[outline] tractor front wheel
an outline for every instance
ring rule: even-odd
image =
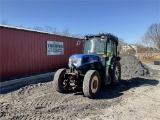
[[[98,93],[100,89],[100,77],[99,73],[95,70],[90,70],[85,74],[83,82],[83,92],[85,96],[89,98],[93,98]]]
[[[57,91],[61,93],[64,93],[68,91],[66,88],[66,85],[64,83],[64,77],[66,70],[65,68],[61,68],[63,69],[59,69],[55,74],[54,77],[53,84],[56,90]]]

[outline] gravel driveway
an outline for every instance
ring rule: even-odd
[[[83,96],[81,92],[77,93],[73,93],[63,94],[56,92],[53,86],[52,82],[53,76],[47,76],[44,78],[46,82],[40,83],[25,84],[22,86],[20,85],[12,89],[11,85],[8,89],[2,90],[1,88],[0,101],[0,120],[30,120],[34,119],[47,120],[53,119],[54,120],[79,120],[83,119],[88,120],[133,120],[160,120],[160,83],[159,85],[160,80],[160,76],[159,71],[153,72],[151,68],[144,67],[136,58],[131,57],[127,57],[122,59],[132,59],[133,63],[130,65],[134,66],[134,70],[130,68],[129,64],[127,64],[128,69],[128,77],[124,73],[125,69],[122,69],[122,74],[123,72],[122,79],[120,85],[116,86],[109,85],[102,88],[100,92],[95,99],[89,99]],[[133,75],[136,69],[141,69],[142,75],[140,72]],[[124,68],[125,68],[122,62],[122,68]],[[138,64],[138,68],[136,67]]]

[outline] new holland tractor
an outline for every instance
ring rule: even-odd
[[[74,92],[82,91],[85,97],[94,98],[97,94],[99,92],[100,88],[102,85],[113,84],[118,84],[120,81],[121,77],[121,73],[120,58],[118,55],[117,49],[118,43],[118,38],[115,36],[109,33],[106,34],[90,35],[85,36],[84,41],[83,54],[75,54],[70,56],[68,64],[69,69],[65,69],[65,68],[60,69],[55,73],[53,83],[56,90],[61,93],[65,93],[71,91],[76,91]]]

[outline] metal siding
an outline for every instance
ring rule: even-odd
[[[3,63],[4,65],[5,55],[4,57],[4,52],[6,49],[5,42],[1,39],[4,39],[3,33],[4,35],[5,31],[4,30],[0,29],[0,50],[1,48],[0,53],[0,63],[1,61],[0,68],[1,77],[3,73],[4,76],[6,71],[5,69]],[[2,60],[2,58],[3,58],[3,59]]]
[[[25,53],[24,51],[25,54],[24,67],[23,69],[27,72],[25,73],[31,73],[32,71],[32,61],[28,61],[32,58],[29,56],[33,56],[32,55],[31,43],[32,45],[31,41],[33,40],[29,39],[32,37],[27,35],[27,31],[23,31],[24,40],[25,42],[24,41],[25,47]],[[27,70],[25,67],[27,64]],[[23,39],[22,40],[23,42]]]
[[[1,27],[0,25],[0,32],[1,36],[0,43],[0,60],[1,64],[0,68],[1,78],[16,76],[26,74],[43,71],[54,69],[57,69],[62,67],[66,67],[68,63],[68,59],[70,55],[80,53],[82,52],[82,44],[78,46],[76,46],[77,40],[80,40],[79,39],[61,36],[57,35],[53,35],[45,33],[33,32],[34,31],[21,30],[13,28]],[[62,42],[64,43],[64,55],[47,55],[47,42],[48,40]]]

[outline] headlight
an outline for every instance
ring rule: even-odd
[[[77,59],[75,63],[72,63],[76,66],[80,66],[81,64],[81,58],[77,58]]]
[[[73,63],[75,66],[80,66],[81,64],[81,58],[69,58],[69,65],[70,67]]]

